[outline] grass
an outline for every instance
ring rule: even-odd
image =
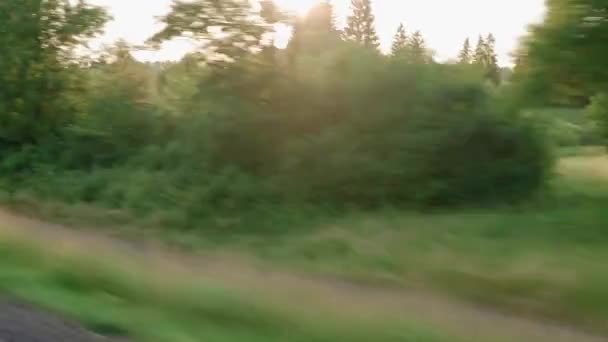
[[[550,194],[536,201],[516,207],[493,209],[469,209],[456,212],[419,213],[391,210],[370,214],[356,214],[332,220],[315,229],[315,233],[287,234],[273,238],[242,240],[239,246],[246,252],[282,265],[287,269],[300,269],[328,275],[337,275],[364,282],[395,286],[433,288],[439,291],[523,314],[545,317],[607,333],[608,319],[608,276],[605,266],[608,255],[608,157],[604,155],[587,155],[562,159]]]
[[[454,341],[454,338],[445,339],[397,318],[352,315],[345,311],[307,305],[303,300],[291,300],[289,304],[269,291],[233,290],[174,268],[153,269],[154,264],[137,257],[125,258],[124,254],[107,253],[102,249],[96,249],[95,257],[90,254],[86,247],[68,242],[59,246],[52,246],[18,235],[3,233],[0,237],[0,291],[80,320],[90,329],[103,334],[127,337],[140,342],[153,341],[183,342],[196,341],[272,341],[316,342],[345,341],[380,341],[425,342]]]
[[[608,255],[608,212],[604,206],[608,201],[608,157],[595,150],[563,158],[548,192],[536,200],[513,207],[421,213],[387,209],[372,213],[353,213],[339,217],[330,215],[299,220],[299,228],[274,229],[274,235],[230,234],[231,238],[221,242],[207,240],[194,232],[177,232],[166,239],[212,254],[237,254],[273,268],[345,278],[375,285],[425,288],[525,315],[547,318],[608,334],[608,276],[604,268]],[[113,326],[145,341],[189,341],[188,337],[181,338],[179,334],[218,341],[223,339],[204,334],[214,331],[218,334],[238,334],[222,340],[307,341],[369,340],[380,341],[408,341],[405,336],[423,336],[409,339],[417,341],[438,340],[432,336],[387,320],[369,325],[357,324],[364,331],[349,331],[353,324],[342,322],[328,324],[327,320],[315,319],[315,309],[301,309],[286,313],[267,304],[274,301],[258,294],[244,294],[235,303],[234,296],[212,291],[193,294],[171,285],[169,304],[156,293],[136,290],[155,283],[158,275],[146,275],[129,282],[128,270],[115,277],[113,272],[88,272],[89,267],[73,268],[70,261],[58,269],[37,258],[17,258],[36,261],[36,266],[27,265],[14,270],[18,280],[0,282],[19,289],[17,294],[57,308],[56,298],[61,298],[59,309],[92,322],[90,326]],[[107,283],[125,283],[128,295],[91,297],[71,285],[74,281],[64,281],[74,269],[85,274],[85,279],[99,274],[108,275],[112,281],[87,281],[85,288]],[[201,322],[183,318],[198,310],[207,313],[197,316],[211,328],[202,330],[195,328]],[[125,328],[122,318],[140,315],[143,319]],[[90,308],[107,305],[113,311],[92,314]],[[102,221],[99,211],[86,207],[87,212],[79,211],[83,220],[92,212]],[[70,216],[70,207],[59,207],[63,216]],[[399,337],[384,335],[387,331],[400,333]],[[251,298],[267,298],[261,304]],[[20,252],[20,247],[11,249],[13,254]],[[230,321],[218,323],[218,316]],[[278,220],[276,226],[291,222]],[[23,269],[36,269],[32,275]],[[147,324],[156,320],[166,323]],[[284,328],[296,325],[301,329]]]

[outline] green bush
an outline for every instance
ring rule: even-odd
[[[608,94],[604,93],[601,93],[592,98],[591,104],[587,107],[586,112],[587,116],[595,123],[597,129],[603,140],[604,145],[606,143],[606,139],[608,136]]]
[[[3,179],[9,179],[12,189],[23,189],[45,200],[87,204],[129,212],[136,217],[187,229],[220,219],[222,226],[258,211],[274,217],[269,208],[280,206],[369,207],[384,205],[439,206],[511,201],[529,196],[542,186],[552,163],[544,135],[535,119],[506,110],[497,97],[498,89],[489,89],[476,69],[452,65],[416,64],[388,58],[358,46],[339,44],[334,48],[311,56],[303,52],[288,62],[279,50],[271,60],[261,53],[220,69],[192,72],[197,78],[196,96],[190,91],[181,104],[172,92],[169,100],[153,86],[155,77],[167,79],[180,68],[143,65],[127,58],[114,64],[97,66],[83,73],[91,78],[74,120],[43,144],[9,150],[0,163]],[[189,112],[175,113],[177,107]]]
[[[340,203],[379,205],[387,203],[434,204],[438,205],[472,203],[485,203],[489,200],[510,200],[530,195],[542,186],[552,164],[544,136],[533,120],[515,114],[498,113],[497,105],[485,91],[483,84],[458,68],[431,66],[425,67],[387,64],[381,72],[375,70],[373,92],[352,90],[350,96],[357,104],[349,114],[350,120],[313,134],[299,138],[289,144],[279,172],[280,188],[289,196]],[[354,69],[349,74],[360,76]]]

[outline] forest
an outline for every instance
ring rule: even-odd
[[[282,13],[271,1],[264,1],[258,9],[247,1],[221,1],[174,2],[171,12],[161,19],[166,27],[148,40],[151,46],[182,36],[206,43],[178,62],[141,63],[132,57],[128,43],[120,41],[95,55],[77,53],[82,44],[100,33],[109,16],[104,10],[81,1],[76,6],[65,1],[30,1],[2,4],[2,34],[0,72],[2,87],[0,139],[2,185],[10,196],[20,194],[42,200],[90,204],[109,209],[119,209],[141,218],[152,214],[169,226],[196,230],[212,224],[200,221],[215,215],[231,215],[277,207],[318,206],[339,210],[346,208],[474,206],[519,201],[535,194],[544,185],[553,164],[549,144],[538,120],[523,116],[515,92],[520,86],[513,81],[526,75],[524,61],[517,65],[515,76],[498,67],[493,34],[480,36],[475,49],[467,38],[455,63],[436,62],[421,32],[408,32],[403,24],[397,28],[391,54],[381,53],[369,1],[356,1],[345,29],[336,28],[331,3],[321,2],[304,18]],[[277,49],[272,40],[272,25],[279,22],[293,25],[293,35],[286,49]]]

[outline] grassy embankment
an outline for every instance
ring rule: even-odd
[[[608,256],[608,212],[605,208],[608,198],[608,157],[600,154],[587,153],[583,156],[565,158],[560,163],[551,191],[538,200],[517,207],[426,213],[402,212],[395,210],[328,218],[312,224],[305,220],[305,229],[286,229],[283,234],[235,236],[221,243],[189,236],[189,242],[212,254],[216,252],[242,255],[279,269],[339,276],[378,284],[428,288],[525,314],[547,317],[605,332],[608,320],[608,276],[605,271],[605,261]],[[375,341],[407,340],[405,336],[420,336],[413,329],[386,329],[391,319],[369,325],[357,324],[360,329],[352,330],[353,324],[318,318],[314,309],[290,312],[283,306],[274,307],[268,297],[248,294],[237,300],[231,295],[198,287],[194,291],[187,283],[162,287],[163,272],[137,277],[130,276],[128,262],[112,263],[112,257],[70,258],[60,257],[60,264],[29,245],[2,243],[2,283],[5,289],[16,289],[18,294],[93,322],[90,326],[120,327],[145,340],[164,340],[187,341],[189,332],[198,338],[216,336],[214,340],[254,340],[254,335],[264,341],[275,340],[306,341],[367,340],[373,335]],[[207,328],[196,328],[202,320]],[[90,307],[104,308],[90,312]],[[155,284],[149,291],[146,284]],[[401,335],[387,336],[388,332]]]
[[[608,277],[605,264],[608,254],[608,156],[587,151],[586,155],[561,159],[550,193],[537,200],[517,207],[430,213],[404,213],[397,211],[387,211],[380,214],[360,214],[334,220],[325,224],[315,233],[280,236],[273,239],[252,239],[239,243],[242,248],[261,257],[280,263],[291,269],[302,269],[332,275],[337,274],[362,281],[404,286],[430,288],[519,313],[545,317],[605,332],[608,325]]]
[[[307,341],[327,342],[340,341],[402,341],[433,342],[453,340],[439,337],[429,329],[398,318],[366,314],[360,311],[355,314],[341,307],[308,305],[307,300],[275,295],[272,290],[239,288],[239,290],[229,284],[218,284],[181,269],[178,265],[169,263],[161,265],[143,257],[72,240],[53,240],[53,245],[43,240],[25,236],[17,230],[7,228],[0,235],[0,293],[22,299],[80,321],[92,331],[111,336],[126,337],[140,342],[239,341]]]

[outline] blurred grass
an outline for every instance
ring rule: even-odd
[[[147,234],[196,250],[211,254],[237,254],[275,268],[343,278],[379,286],[417,287],[434,290],[521,314],[553,319],[608,334],[608,275],[605,271],[608,249],[608,159],[598,147],[564,153],[572,156],[562,158],[549,189],[534,200],[516,206],[429,212],[424,213],[392,209],[336,215],[320,210],[273,210],[269,208],[264,216],[267,224],[276,226],[270,233],[256,233],[257,216],[251,214],[243,224],[252,226],[251,233],[223,231],[224,240],[212,239],[196,231],[125,229],[128,233]],[[128,216],[113,222],[114,216],[104,217],[103,212],[92,207],[66,207],[54,204],[51,213],[39,209],[39,203],[29,198],[29,211],[46,213],[50,218],[65,217],[74,224],[87,221],[108,222],[115,227],[129,224]],[[34,293],[56,285],[43,283]],[[174,330],[183,330],[181,321]],[[162,316],[162,309],[156,314]]]
[[[92,330],[105,335],[125,337],[141,342],[150,341],[184,342],[195,341],[300,341],[304,342],[365,341],[415,341],[419,342],[454,341],[454,338],[444,339],[396,318],[361,318],[344,311],[286,303],[273,296],[271,291],[257,293],[231,290],[190,274],[166,268],[151,269],[151,263],[143,264],[119,255],[98,253],[94,256],[84,247],[76,245],[51,246],[20,236],[3,233],[0,237],[0,292],[28,301],[79,320]]]
[[[239,247],[263,259],[270,260],[289,269],[300,269],[328,275],[338,275],[362,282],[387,285],[430,288],[519,313],[546,317],[608,333],[608,276],[605,266],[608,255],[608,156],[595,153],[562,159],[549,191],[536,200],[513,207],[493,209],[469,209],[453,212],[415,213],[389,209],[371,214],[358,213],[326,222],[309,234],[287,234],[273,238],[242,240]]]

